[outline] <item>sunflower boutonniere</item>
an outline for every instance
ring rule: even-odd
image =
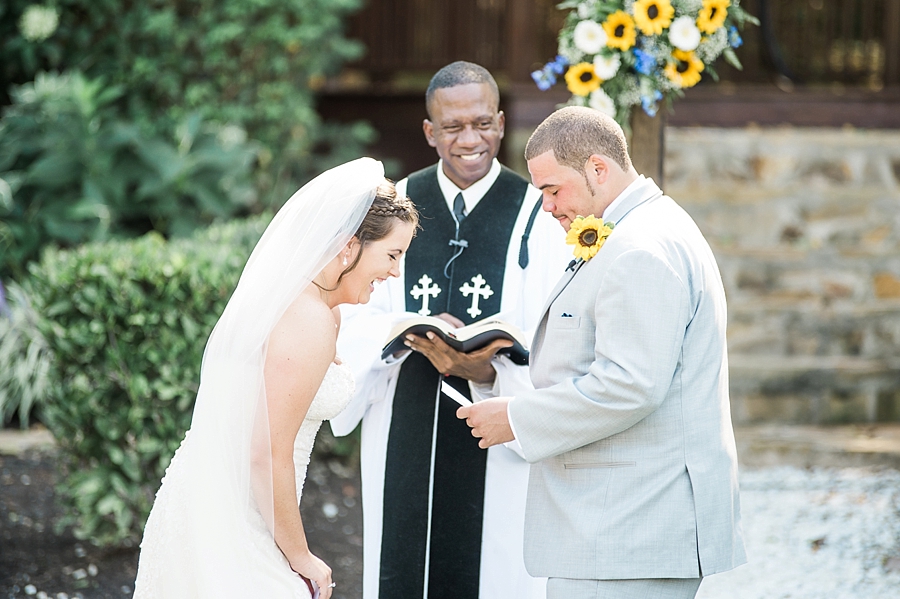
[[[575,245],[574,256],[580,260],[587,261],[594,257],[610,235],[615,226],[613,222],[605,222],[592,215],[585,217],[578,216],[572,223],[566,237],[566,244]]]

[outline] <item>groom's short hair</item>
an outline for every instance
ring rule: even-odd
[[[491,90],[497,108],[499,105],[499,90],[495,80],[488,70],[477,64],[465,61],[456,61],[440,69],[432,78],[426,91],[426,109],[431,119],[432,113],[432,107],[435,92],[439,89],[448,88],[468,84],[487,84]]]
[[[571,168],[580,173],[584,171],[585,165],[590,156],[595,154],[604,155],[615,161],[623,170],[628,171],[632,165],[623,130],[614,119],[599,111],[585,107],[570,106],[557,110],[548,117],[536,128],[526,145],[525,152],[526,161],[552,150],[557,163]]]

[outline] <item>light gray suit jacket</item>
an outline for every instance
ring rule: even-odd
[[[534,576],[589,579],[690,578],[728,570],[746,561],[741,533],[736,452],[730,414],[726,344],[726,302],[720,275],[712,252],[692,218],[649,179],[640,178],[604,219],[617,223],[612,234],[594,258],[567,272],[551,295],[533,342],[530,372],[536,390],[516,396],[508,406],[511,422],[526,459],[532,463],[526,512],[525,557],[527,569]]]

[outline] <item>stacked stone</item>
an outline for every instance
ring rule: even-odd
[[[736,423],[775,421],[814,424],[900,420],[900,131],[871,131],[852,129],[672,129],[666,131],[665,191],[687,209],[709,240],[721,269],[729,304],[729,344],[733,417]]]

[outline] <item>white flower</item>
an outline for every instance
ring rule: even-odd
[[[596,54],[607,45],[608,37],[602,26],[594,21],[588,20],[582,20],[575,26],[573,34],[574,43],[577,48],[586,54],[592,55]]]
[[[247,134],[244,129],[236,125],[225,125],[217,132],[217,140],[221,146],[227,149],[231,149],[246,142],[247,138]]]
[[[56,9],[37,5],[31,5],[24,12],[19,21],[19,28],[24,38],[32,42],[37,42],[48,38],[57,30],[59,19]]]
[[[620,55],[616,53],[610,56],[597,55],[594,59],[593,64],[595,72],[599,78],[605,81],[613,78],[617,73],[621,63]]]
[[[596,0],[587,0],[587,1],[580,3],[577,8],[577,14],[580,19],[589,19],[596,10]]]
[[[598,89],[590,94],[588,101],[589,107],[604,113],[611,117],[615,118],[616,114],[616,108],[615,103],[612,98],[601,89]]]
[[[697,57],[706,64],[713,63],[729,44],[726,28],[721,27],[713,34],[705,38],[699,45],[697,49]]]
[[[691,51],[697,48],[701,39],[701,34],[693,18],[688,16],[678,18],[673,21],[670,27],[668,36],[671,43],[677,48],[683,51]]]
[[[692,14],[696,15],[702,7],[704,1],[700,0],[672,0],[672,4],[678,12],[677,14]]]
[[[571,40],[566,40],[565,38],[561,38],[558,48],[558,54],[564,58],[565,58],[569,65],[576,64],[583,61],[583,53],[578,50],[571,42]]]

